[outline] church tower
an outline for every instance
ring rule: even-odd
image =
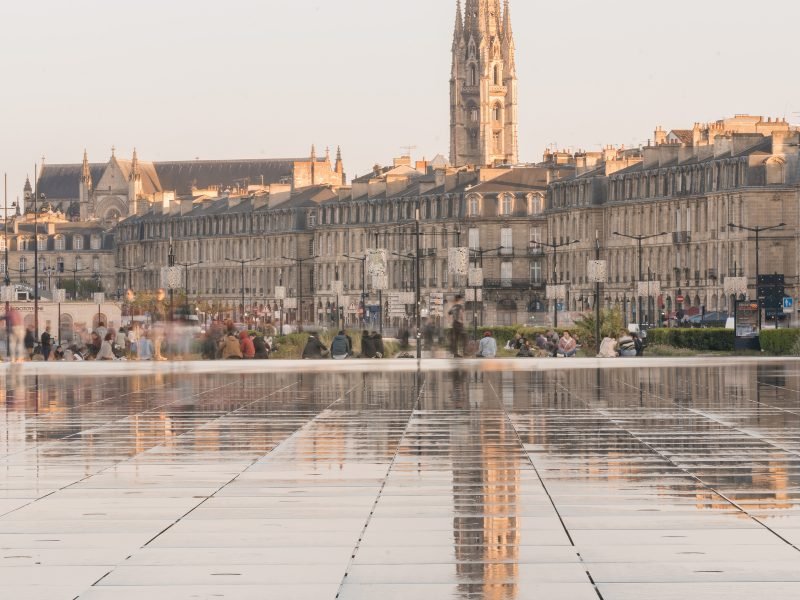
[[[457,10],[452,51],[451,94],[451,139],[450,160],[454,166],[511,164],[518,163],[517,79],[515,65],[515,54],[509,0],[504,0],[502,11],[500,0],[467,0],[462,14],[461,1],[457,0]]]

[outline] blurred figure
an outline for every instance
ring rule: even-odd
[[[644,344],[638,333],[633,333],[632,335],[634,342],[636,350],[636,356],[639,357],[643,356],[644,348]]]
[[[464,332],[464,314],[465,308],[463,302],[463,298],[460,294],[455,297],[455,302],[448,312],[448,314],[451,318],[452,322],[451,337],[451,351],[454,357],[459,358],[463,355],[459,352],[466,352],[466,342]]]
[[[13,362],[23,362],[25,359],[24,341],[26,333],[24,325],[24,321],[21,313],[16,309],[12,307],[7,317],[9,322],[10,331],[11,335],[10,340],[10,351],[9,360]]]
[[[101,344],[100,349],[96,356],[96,360],[115,360],[116,356],[114,354],[112,345],[115,336],[112,332],[108,332],[105,337]]]
[[[48,325],[44,331],[41,336],[41,351],[45,362],[49,360],[49,359],[52,348],[52,343],[53,339],[50,332],[52,328]]]
[[[497,354],[497,344],[490,331],[486,331],[483,337],[480,341],[477,356],[480,358],[494,358]]]
[[[380,333],[376,331],[372,331],[371,336],[375,353],[373,358],[383,358],[385,355],[385,348],[383,338]]]
[[[597,357],[602,358],[617,358],[617,340],[613,336],[609,335],[603,339],[600,346],[600,350]]]
[[[32,359],[36,341],[34,333],[32,326],[28,326],[25,331],[24,338],[24,344],[27,357],[27,361]]]
[[[236,336],[234,331],[231,330],[223,337],[220,343],[221,356],[223,360],[239,359],[243,358],[242,348],[240,343],[240,339]]]
[[[65,359],[65,352],[62,345],[60,344],[56,346],[56,347],[53,354],[53,359],[56,361],[64,361]]]
[[[361,358],[374,358],[376,352],[373,341],[372,337],[367,330],[363,330],[361,336]]]
[[[627,331],[622,331],[618,340],[618,349],[620,357],[636,357],[637,355],[636,347],[634,339]]]
[[[328,348],[317,338],[316,334],[311,333],[309,337],[302,353],[302,359],[320,359],[328,352]]]
[[[269,359],[269,348],[263,334],[259,333],[253,338],[253,342],[255,353],[254,359]]]
[[[137,356],[138,360],[148,361],[153,359],[154,354],[152,342],[147,331],[142,333],[137,345],[138,351]]]
[[[253,342],[247,330],[243,330],[240,334],[240,347],[242,354],[242,358],[247,359],[255,359],[256,350]]]

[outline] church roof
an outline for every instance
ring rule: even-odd
[[[79,187],[82,171],[82,164],[44,164],[40,173],[38,185],[38,191],[51,200],[70,199],[79,199]],[[107,166],[104,162],[103,164],[89,164],[93,182],[98,182]]]
[[[263,176],[263,184],[280,183],[283,179],[291,180],[294,162],[308,162],[309,158],[288,158],[282,159],[218,160],[208,160],[161,162],[153,163],[156,173],[161,184],[161,190],[174,191],[179,195],[190,194],[193,187],[200,189],[216,186],[228,186],[237,184],[244,187],[248,185],[261,185]]]

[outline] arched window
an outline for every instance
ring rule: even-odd
[[[57,251],[64,251],[66,247],[64,235],[58,235],[55,237],[54,244],[54,249]]]
[[[470,70],[469,85],[472,86],[476,86],[477,84],[477,68],[475,64],[471,64],[469,68]]]
[[[493,120],[499,124],[502,120],[502,109],[500,105],[496,104],[493,109]]]
[[[80,235],[77,235],[73,236],[73,250],[83,250],[83,243],[84,241],[82,236]]]

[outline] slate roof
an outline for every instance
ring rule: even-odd
[[[499,176],[495,178],[478,184],[472,187],[469,191],[483,194],[492,193],[513,192],[523,190],[542,190],[547,188],[546,170],[542,169],[514,169],[510,172]]]
[[[162,190],[175,192],[179,195],[191,194],[192,187],[202,189],[214,186],[224,187],[238,184],[242,186],[251,185],[261,185],[263,176],[264,185],[281,182],[284,178],[292,179],[294,162],[309,162],[309,158],[288,158],[282,159],[218,160],[177,161],[173,162],[153,162]]]
[[[79,198],[79,187],[82,170],[82,164],[45,164],[40,173],[38,187],[38,192],[44,194],[49,200],[70,200]],[[99,181],[106,168],[107,163],[99,164],[94,163],[89,165],[93,182]]]

